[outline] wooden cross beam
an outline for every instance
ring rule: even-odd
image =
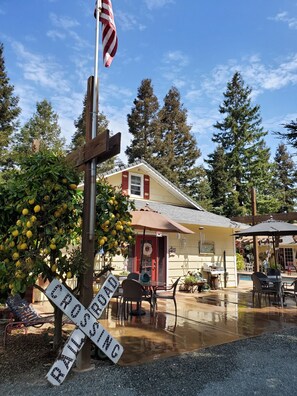
[[[85,164],[96,158],[97,163],[101,163],[114,156],[120,153],[121,132],[116,134],[116,135],[109,137],[109,132],[107,129],[106,131],[98,135],[93,139],[89,141],[83,146],[68,154],[66,160],[81,171],[85,170]]]

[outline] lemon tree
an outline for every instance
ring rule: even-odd
[[[44,279],[52,280],[54,276],[58,277],[63,281],[79,272],[78,260],[71,260],[71,255],[67,254],[67,246],[80,243],[81,229],[82,193],[76,189],[79,181],[79,174],[68,165],[63,157],[47,152],[40,152],[25,159],[18,173],[6,183],[0,185],[0,209],[2,213],[0,224],[0,293],[23,293],[28,286],[36,282],[37,277],[41,274]]]
[[[125,258],[128,254],[128,246],[135,243],[135,235],[132,227],[131,226],[131,216],[130,212],[135,208],[134,203],[130,201],[128,196],[122,194],[121,189],[110,185],[104,178],[98,180],[97,184],[96,207],[96,229],[95,233],[96,237],[96,249],[111,260],[116,255],[123,255]]]

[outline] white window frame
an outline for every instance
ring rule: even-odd
[[[144,194],[144,175],[135,173],[129,173],[129,195],[133,197],[136,197],[143,198]],[[132,180],[131,182],[133,176],[136,177],[140,178],[140,195],[136,194],[132,194],[131,190],[132,182]]]

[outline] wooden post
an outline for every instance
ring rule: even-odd
[[[259,272],[259,256],[258,243],[257,236],[253,236],[253,246],[254,266],[254,272]],[[253,224],[253,225],[257,224],[255,222],[255,216],[257,215],[256,202],[256,193],[255,188],[252,188],[251,193],[252,206]]]
[[[91,161],[89,161],[85,164],[84,187],[83,218],[82,227],[82,251],[84,259],[88,265],[87,271],[81,276],[80,283],[80,302],[86,307],[90,305],[93,297],[93,275],[94,267],[95,245],[95,241],[94,236],[90,239],[89,230],[90,219],[91,185]],[[92,128],[93,86],[94,80],[92,76],[88,80],[86,114],[86,144],[92,140]],[[78,370],[88,370],[93,368],[90,363],[91,351],[91,342],[88,337],[78,356],[76,364]]]
[[[103,162],[108,159],[120,153],[121,134],[119,133],[109,138],[109,131],[106,131],[93,138],[92,137],[93,92],[94,77],[89,77],[88,82],[86,113],[86,144],[67,155],[67,161],[78,169],[85,170],[84,183],[83,225],[82,236],[82,251],[84,259],[88,265],[88,270],[80,278],[80,301],[87,309],[93,297],[93,278],[95,250],[95,236],[90,234],[91,208],[91,198],[92,192],[91,185],[94,180],[94,176],[91,169],[93,160],[97,163]],[[90,363],[91,357],[91,342],[87,341],[78,356],[77,361],[77,370],[89,370],[93,368]],[[95,196],[93,209],[96,214]],[[96,196],[96,188],[92,190]]]

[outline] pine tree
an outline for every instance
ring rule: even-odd
[[[209,167],[206,171],[208,176],[211,191],[210,195],[212,200],[213,211],[216,213],[221,215],[224,214],[224,209],[229,206],[229,202],[228,204],[231,189],[226,162],[227,162],[226,156],[223,147],[219,145],[215,150],[214,153],[209,155],[209,159],[205,160],[208,163]]]
[[[294,205],[297,199],[297,190],[296,186],[297,180],[297,176],[296,167],[291,156],[283,143],[280,143],[277,148],[274,160],[275,162],[275,171],[274,175],[273,182],[274,189],[277,194],[279,198],[280,205],[279,212],[290,212],[294,211]]]
[[[22,128],[19,132],[15,134],[13,149],[14,154],[14,158],[17,163],[23,158],[33,153],[33,141],[38,141],[39,150],[51,150],[57,153],[62,153],[64,150],[65,139],[61,135],[61,129],[58,122],[58,116],[54,111],[50,102],[45,99],[42,101],[36,103],[36,112]]]
[[[76,130],[72,138],[70,148],[72,151],[83,146],[86,142],[86,113],[87,99],[87,95],[85,95],[83,103],[83,109],[81,115],[74,121],[74,125]],[[99,113],[97,120],[98,124],[97,125],[97,134],[104,132],[108,129],[109,123],[106,116],[102,113]],[[111,158],[97,165],[97,170],[99,173],[103,173],[114,168],[115,160],[114,158]]]
[[[264,139],[267,133],[261,125],[260,108],[258,105],[252,106],[251,101],[251,88],[244,85],[244,82],[239,72],[236,72],[231,81],[227,85],[227,89],[224,95],[224,99],[223,103],[219,108],[219,112],[225,117],[221,122],[217,122],[214,126],[219,132],[214,133],[212,140],[223,147],[226,157],[226,166],[229,181],[231,182],[229,204],[224,210],[224,214],[229,216],[242,215],[251,212],[250,195],[251,188],[255,187],[261,194],[270,182],[271,173],[269,172],[270,166],[269,162],[270,150],[266,145]],[[230,201],[231,197],[235,202]]]
[[[180,102],[180,92],[173,86],[164,98],[164,105],[158,114],[158,125],[160,129],[160,141],[158,141],[159,148],[157,157],[158,161],[156,168],[159,171],[172,182],[191,196],[195,195],[195,191],[197,188],[197,180],[202,170],[196,166],[196,162],[201,154],[195,139],[191,133],[191,126],[187,124],[187,111]]]
[[[286,140],[293,148],[297,148],[297,118],[296,121],[293,121],[293,119],[290,123],[282,125],[287,129],[287,132],[275,132],[275,134],[281,138]]]
[[[19,124],[18,121],[18,117],[21,111],[18,106],[19,98],[13,95],[14,91],[14,86],[9,84],[9,79],[6,73],[4,57],[4,48],[3,44],[0,44],[0,168],[2,168],[6,165],[9,160],[9,153],[8,148],[11,141],[11,137],[13,133],[17,128]]]
[[[153,166],[156,167],[156,153],[158,152],[159,144],[157,117],[159,106],[158,100],[153,91],[153,87],[150,79],[144,79],[138,89],[138,93],[137,97],[134,101],[134,106],[131,111],[127,116],[129,131],[133,136],[131,144],[126,149],[125,154],[127,155],[129,164],[133,163],[136,160],[143,159]]]

